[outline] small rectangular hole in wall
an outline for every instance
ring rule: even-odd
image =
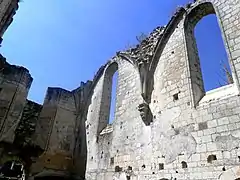
[[[2,90],[2,88],[0,88],[0,93]]]
[[[159,165],[159,170],[163,170],[164,169],[164,165],[165,164],[161,163]]]
[[[208,127],[207,122],[200,122],[202,123],[198,123],[198,129],[201,130],[208,129]]]
[[[114,163],[114,157],[111,157],[110,162],[111,165],[115,164]]]
[[[128,166],[128,170],[131,171],[132,171],[132,167],[130,166]]]
[[[211,163],[216,160],[217,160],[217,159],[216,155],[209,155],[207,159],[208,164],[209,163]]]
[[[115,172],[121,172],[122,170],[122,168],[118,166],[115,167]]]
[[[179,100],[179,98],[178,93],[177,93],[173,95],[173,100],[175,101]]]
[[[182,161],[181,164],[182,164],[182,168],[185,169],[188,167],[186,162],[184,161]]]

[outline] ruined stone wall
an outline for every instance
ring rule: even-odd
[[[166,26],[156,28],[150,35],[134,48],[120,52],[101,68],[92,82],[83,83],[80,87],[72,91],[68,91],[60,88],[48,88],[43,106],[34,104],[25,106],[28,91],[33,80],[26,68],[9,65],[1,56],[0,67],[0,141],[14,143],[16,129],[21,127],[20,119],[24,120],[30,109],[32,115],[39,116],[34,133],[30,126],[31,140],[43,150],[40,157],[35,159],[30,172],[34,176],[38,174],[60,172],[65,175],[72,171],[82,177],[86,173],[86,180],[133,180],[186,179],[213,180],[217,179],[226,180],[240,178],[239,168],[240,156],[239,146],[240,140],[240,100],[239,96],[240,62],[240,30],[240,3],[236,0],[199,0],[183,8],[179,8]],[[193,31],[196,24],[205,16],[213,13],[217,15],[233,75],[234,83],[205,93],[197,49]],[[0,0],[0,37],[12,20],[12,16],[17,8],[17,1]],[[114,72],[118,72],[116,103],[115,117],[113,123],[109,125],[112,79]]]
[[[140,116],[136,117],[137,107],[141,101],[140,88],[140,81],[139,81],[137,69],[134,70],[134,65],[124,60],[116,59],[110,62],[101,78],[98,82],[94,90],[91,103],[89,107],[86,124],[88,153],[87,156],[87,171],[92,178],[96,177],[100,178],[100,174],[95,172],[96,168],[100,171],[103,169],[107,170],[108,168],[114,170],[114,165],[109,163],[111,158],[115,158],[117,154],[124,156],[124,152],[129,152],[128,155],[135,152],[134,146],[127,146],[132,141],[137,141],[141,139],[141,132],[138,130],[144,127],[141,120]],[[111,98],[110,94],[111,92],[111,76],[116,69],[117,68],[112,69],[116,62],[118,65],[118,82],[116,112],[114,121],[112,125],[107,125],[109,117],[109,102]],[[126,106],[127,103],[130,106]]]
[[[2,37],[4,33],[12,22],[13,21],[13,17],[15,14],[18,8],[18,4],[19,0],[0,0],[0,42],[2,41]]]
[[[34,145],[35,143],[33,137],[35,133],[36,129],[36,127],[39,117],[42,107],[43,106],[39,104],[29,100],[27,100],[27,102],[25,106],[24,107],[20,122],[19,123],[15,132],[15,143],[21,146],[27,146]]]
[[[13,143],[15,136],[15,131],[21,118],[22,113],[25,105],[27,96],[30,86],[32,82],[32,78],[27,69],[20,67],[8,64],[5,59],[1,56],[0,60],[2,65],[2,69],[0,71],[0,140],[9,143]]]
[[[87,165],[86,180],[130,180],[135,180],[182,179],[217,180],[236,179],[240,177],[239,160],[240,153],[239,148],[240,137],[239,133],[240,115],[239,80],[239,65],[240,53],[239,49],[240,3],[236,0],[198,1],[178,10],[166,27],[157,29],[139,46],[126,52],[121,52],[109,62],[94,89],[86,121],[87,147]],[[204,89],[200,65],[193,30],[197,22],[203,17],[216,12],[222,33],[235,83],[207,92]],[[112,124],[108,124],[109,106],[110,77],[109,69],[114,62],[118,65],[119,76],[117,90],[117,100],[115,118]],[[145,108],[138,109],[143,103]]]
[[[85,83],[82,82],[79,88],[78,88],[71,92],[73,93],[75,98],[76,112],[76,120],[74,136],[74,143],[75,141],[73,152],[73,165],[74,167],[72,172],[76,174],[81,177],[85,177],[86,168],[87,156],[87,151],[86,132],[85,123],[87,116],[88,108],[91,102],[91,98],[93,88],[92,88],[97,81],[98,76],[95,76],[94,80],[92,81],[88,81]],[[102,71],[101,69],[100,67],[100,71]]]
[[[48,88],[47,94],[37,124],[35,136],[36,144],[40,146],[44,151],[37,161],[32,167],[32,173],[42,172],[44,168],[49,169],[60,170],[58,171],[68,170],[72,168],[72,163],[74,144],[75,144],[74,137],[75,124],[76,120],[76,115],[75,100],[73,94],[69,91],[59,88]]]
[[[86,83],[82,83],[80,87],[73,91],[69,91],[59,88],[48,88],[46,97],[43,105],[27,100],[27,94],[32,82],[32,78],[27,69],[9,64],[6,62],[5,58],[0,55],[0,141],[1,147],[0,158],[3,158],[2,150],[8,156],[9,151],[14,152],[16,156],[26,153],[22,148],[26,148],[27,151],[36,150],[37,152],[30,152],[27,158],[29,162],[33,161],[29,175],[35,175],[39,173],[44,173],[49,170],[63,172],[64,175],[74,172],[79,175],[84,176],[85,172],[86,156],[86,147],[82,143],[86,141],[84,128],[83,124],[85,119],[84,114],[86,114],[85,106],[89,95],[87,87],[91,87],[91,82]],[[18,7],[19,0],[0,0],[0,42],[1,44],[3,34],[11,23]],[[36,157],[42,150],[43,152],[40,157]],[[77,164],[78,168],[74,168],[73,163]],[[82,146],[75,147],[77,142]],[[77,156],[81,161],[74,160]],[[77,132],[81,133],[78,136]]]

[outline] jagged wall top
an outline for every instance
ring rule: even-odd
[[[144,62],[151,63],[154,59],[156,50],[157,50],[161,40],[169,33],[169,30],[174,24],[177,19],[177,17],[182,15],[185,12],[189,12],[193,9],[200,4],[206,2],[203,0],[195,0],[191,3],[189,3],[185,6],[181,6],[177,8],[174,14],[167,25],[165,26],[160,26],[156,28],[144,39],[138,44],[135,46],[123,51],[117,52],[117,56],[120,55],[125,56],[125,58],[131,59],[132,62],[136,64],[141,64]],[[153,66],[149,66],[150,69]]]
[[[19,7],[19,4],[20,0],[2,0],[4,1],[0,1],[0,32],[0,44],[2,41],[2,37],[5,32],[9,26],[12,22],[13,21],[13,17],[16,13]]]
[[[149,36],[142,40],[136,47],[132,48],[129,49],[124,52],[120,52],[123,53],[124,53],[132,58],[138,63],[145,62],[149,62],[152,58],[154,54],[154,51],[157,45],[158,41],[161,37],[162,36],[164,31],[164,27],[157,27],[151,32]]]
[[[33,79],[30,74],[28,69],[25,68],[25,67],[13,65],[9,64],[4,57],[0,54],[0,77],[2,77],[6,80],[14,82],[16,82],[23,85],[24,86],[28,89],[29,89],[33,80]]]

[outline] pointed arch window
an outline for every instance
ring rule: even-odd
[[[221,33],[221,28],[218,21],[215,10],[211,2],[207,2],[198,5],[190,11],[186,18],[184,26],[185,30],[186,45],[189,67],[191,83],[193,102],[195,107],[201,99],[205,96],[206,92],[233,83],[233,80],[231,70],[228,59],[226,50],[223,39]]]
[[[118,72],[119,71],[116,71],[112,77],[111,88],[111,92],[110,99],[111,97],[110,106],[110,110],[109,115],[108,124],[112,124],[115,118],[116,103],[117,89]]]
[[[98,128],[98,132],[101,134],[108,132],[111,132],[110,125],[114,122],[115,116],[115,112],[117,100],[117,94],[118,74],[118,64],[115,62],[113,62],[113,63],[109,65],[105,71],[103,83],[103,87],[101,104],[100,111],[100,119]]]
[[[226,85],[233,83],[232,75],[229,63],[223,40],[221,36],[221,31],[217,21],[217,16],[214,14],[205,16],[201,21],[199,21],[194,30],[198,52],[203,80],[204,89],[206,92]]]

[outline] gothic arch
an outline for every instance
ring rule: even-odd
[[[111,60],[113,61],[109,61],[106,66],[105,68],[104,75],[112,75],[118,70],[118,66],[119,66],[117,61],[115,60]]]
[[[157,44],[157,45],[154,51],[154,54],[149,67],[149,77],[153,77],[155,71],[159,61],[161,55],[168,41],[178,24],[182,19],[184,14],[185,14],[186,10],[182,7],[178,9],[178,10],[173,16],[165,28],[163,33]]]
[[[102,132],[103,129],[107,126],[110,112],[111,99],[112,81],[113,76],[115,73],[115,72],[119,71],[118,78],[119,79],[123,78],[124,74],[123,72],[125,67],[122,66],[122,64],[126,63],[130,65],[133,70],[137,72],[138,75],[137,75],[140,80],[139,70],[138,72],[137,66],[134,60],[118,54],[118,57],[115,57],[107,63],[105,67],[102,75],[103,81],[101,99],[102,99],[100,107],[100,112],[101,116],[99,120],[98,127],[98,134]],[[118,100],[116,97],[116,106],[118,102]],[[117,91],[118,93],[118,83],[117,85]],[[117,94],[116,95],[117,98]]]
[[[119,68],[118,62],[115,60],[111,60],[113,61],[109,61],[106,66],[103,75],[103,80],[101,97],[100,110],[99,114],[100,113],[98,125],[98,131],[97,129],[98,134],[101,133],[104,128],[106,128],[109,123],[111,101],[112,91],[112,79],[114,74],[118,71],[118,66]]]
[[[139,80],[141,87],[140,86],[141,90],[141,94],[144,100],[146,100],[147,92],[144,91],[146,91],[144,87],[145,82],[147,78],[146,78],[148,74],[148,70],[147,66],[144,73],[144,69],[139,66],[137,62],[138,61],[134,59],[127,55],[128,54],[122,53],[118,53],[117,55],[123,60],[125,60],[133,65],[133,66],[137,71],[139,79]],[[148,79],[149,82],[152,79]],[[145,75],[145,79],[144,77]]]
[[[191,23],[194,28],[198,22],[204,17],[210,14],[216,14],[216,11],[213,4],[210,2],[202,2],[204,3],[200,3],[187,10],[187,15],[185,19],[185,26],[190,23]]]
[[[155,73],[161,57],[164,50],[169,41],[169,40],[178,26],[178,25],[183,19],[186,10],[182,7],[178,9],[169,22],[165,28],[164,26],[164,30],[158,41],[156,46],[153,52],[153,55],[151,60],[149,66],[147,77],[147,87],[146,92],[148,101],[146,102],[151,103],[152,91],[153,93],[154,87],[154,83],[155,85],[154,79],[154,75]]]
[[[194,33],[194,29],[199,21],[206,16],[211,14],[215,14],[218,20],[219,27],[223,35],[222,39],[225,43],[226,39],[224,36],[224,33],[220,18],[219,17],[217,9],[215,8],[213,3],[209,2],[203,2],[199,3],[200,2],[193,4],[193,6],[188,9],[187,12],[186,16],[184,20],[184,28],[186,48],[186,54],[188,66],[188,73],[191,80],[190,81],[190,85],[192,90],[191,94],[194,107],[195,107],[205,94],[206,93],[204,87],[201,69],[200,65],[200,61],[199,57],[195,38]],[[234,72],[233,65],[231,62],[229,62],[234,76]],[[225,50],[229,56],[229,48],[225,46]]]
[[[115,66],[112,64],[118,65],[119,62],[117,61],[120,60],[116,57],[113,57],[112,59],[108,61],[105,65],[101,66],[95,76],[92,82],[92,86],[90,92],[89,91],[89,96],[90,98],[92,94],[94,89],[96,86],[96,85],[102,76],[106,73],[107,69],[111,69],[110,66]],[[126,56],[121,54],[121,56],[119,52],[118,51],[117,56],[121,58],[121,60],[127,61],[128,62],[133,65],[134,68],[137,69],[137,66],[135,62],[130,58]]]

